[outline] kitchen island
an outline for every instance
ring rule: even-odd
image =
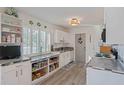
[[[104,85],[119,84],[124,84],[124,70],[123,63],[121,63],[121,62],[114,59],[108,58],[95,57],[91,59],[91,60],[87,65],[86,71],[87,75],[86,78],[87,76],[87,84],[91,85],[91,84],[95,85],[99,84],[97,85],[101,84],[100,85],[106,84]]]

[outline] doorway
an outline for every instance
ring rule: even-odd
[[[83,66],[85,64],[86,50],[86,34],[84,33],[80,34],[75,34],[75,61],[79,63],[83,63]]]

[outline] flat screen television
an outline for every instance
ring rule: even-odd
[[[19,58],[21,55],[21,50],[20,46],[0,46],[0,59],[10,59]]]

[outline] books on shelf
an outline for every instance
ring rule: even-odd
[[[11,41],[11,36],[9,35],[7,35],[7,42],[10,43]]]
[[[3,34],[2,32],[2,42],[3,42],[6,43],[4,42],[9,43],[21,43],[21,36],[16,34],[4,32]]]

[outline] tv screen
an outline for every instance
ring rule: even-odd
[[[0,59],[8,59],[19,58],[21,55],[21,50],[20,46],[0,46]]]

